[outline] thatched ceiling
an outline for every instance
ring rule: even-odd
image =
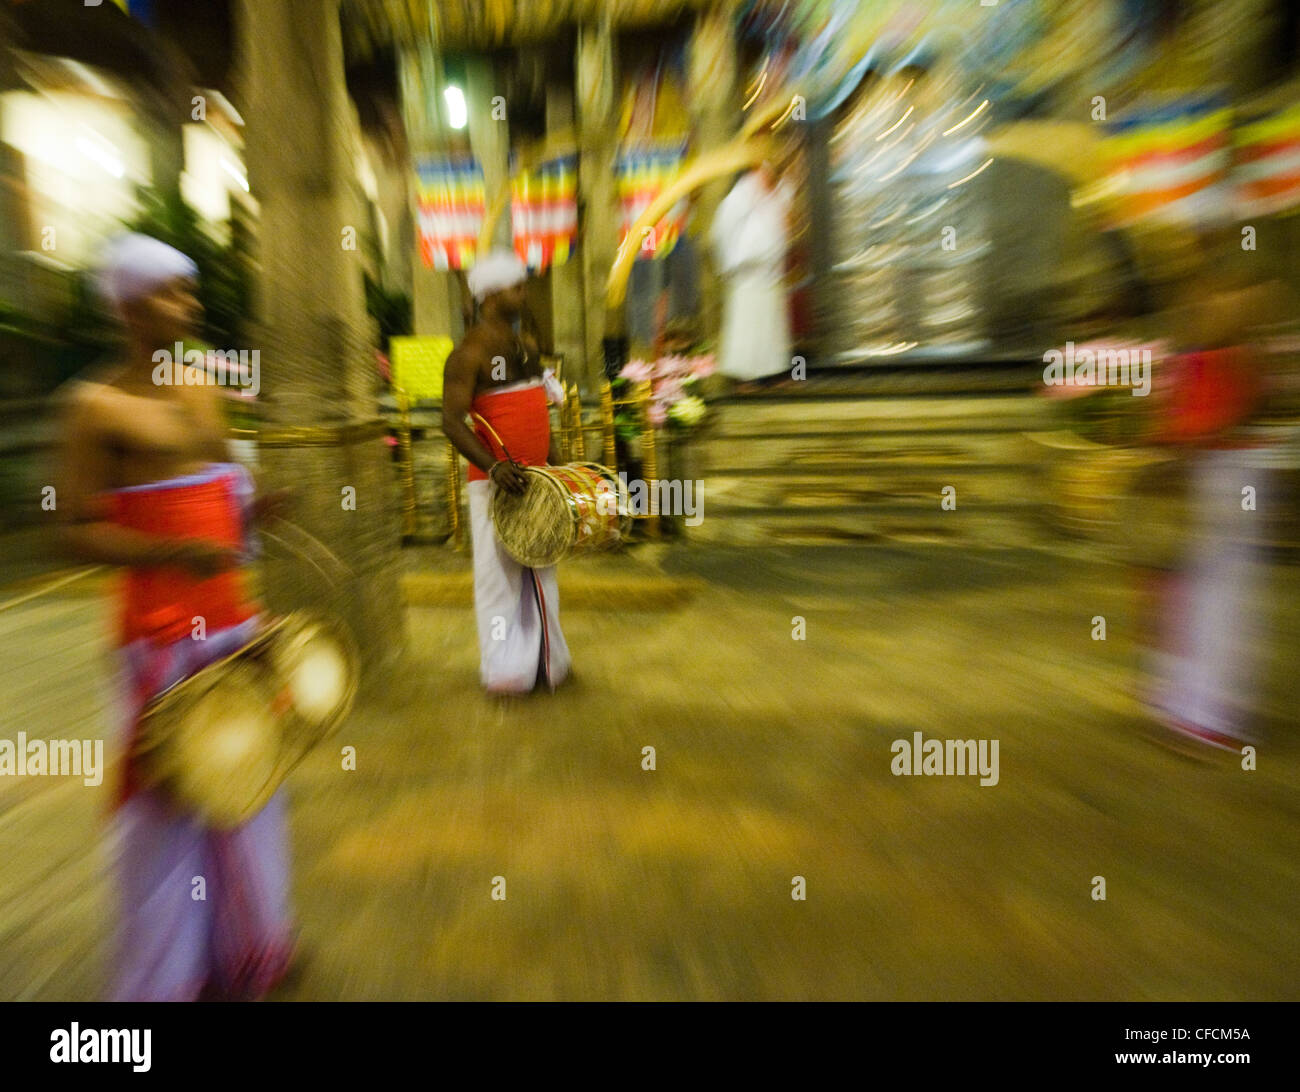
[[[343,0],[342,13],[349,52],[355,57],[365,57],[379,49],[433,40],[443,49],[473,49],[543,40],[567,25],[599,22],[606,17],[616,26],[656,24],[674,18],[684,10],[717,6],[720,0]]]

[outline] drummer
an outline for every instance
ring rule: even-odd
[[[480,680],[489,693],[525,694],[544,682],[553,691],[569,674],[570,654],[559,624],[556,567],[530,569],[510,558],[496,537],[491,514],[492,497],[497,489],[520,495],[529,482],[519,467],[560,462],[550,429],[548,402],[563,402],[563,390],[553,376],[541,369],[538,345],[524,334],[526,266],[512,251],[497,249],[480,258],[468,275],[468,285],[478,305],[478,319],[446,361],[443,392],[443,429],[449,440],[469,462],[468,491],[473,549],[474,589],[480,656]],[[468,419],[471,413],[486,420],[491,430]]]
[[[65,386],[61,463],[56,495],[69,548],[84,559],[124,569],[119,616],[120,689],[126,750],[145,703],[158,692],[244,646],[257,630],[259,606],[248,593],[241,564],[247,520],[271,507],[255,500],[247,472],[228,455],[220,392],[203,371],[186,372],[183,383],[159,382],[173,372],[156,368],[157,356],[193,334],[199,315],[193,261],[153,237],[127,234],[110,245],[101,288],[126,327],[125,351],[117,363]],[[238,830],[215,832],[139,781],[129,761],[119,786],[116,815],[121,924],[111,997],[115,1000],[251,999],[265,995],[287,969],[291,953],[285,815],[280,795]],[[202,619],[203,639],[192,628]]]

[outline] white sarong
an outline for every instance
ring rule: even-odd
[[[474,595],[480,653],[480,677],[485,688],[492,693],[523,693],[533,690],[540,673],[552,690],[567,677],[572,660],[559,623],[559,600],[556,568],[531,569],[518,564],[502,547],[492,522],[491,501],[495,485],[489,481],[471,481],[467,483],[473,548]]]

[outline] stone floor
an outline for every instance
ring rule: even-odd
[[[564,629],[575,658],[575,678],[557,693],[507,701],[479,694],[471,613],[459,603],[408,609],[409,662],[386,686],[373,688],[329,748],[318,751],[292,776],[295,898],[307,957],[281,999],[1296,999],[1300,994],[1300,750],[1296,736],[1300,569],[1278,567],[1254,614],[1266,662],[1254,703],[1264,723],[1257,770],[1182,758],[1151,743],[1130,692],[1138,677],[1132,573],[1118,565],[1042,552],[839,548],[729,551],[644,546],[630,559],[566,573]],[[103,987],[114,915],[102,818],[108,792],[70,779],[0,777],[0,999],[94,999]],[[101,601],[74,586],[0,612],[0,735],[93,736],[105,731],[106,618]],[[927,737],[999,740],[1000,779],[892,776],[890,743],[920,730]],[[690,594],[636,600],[641,610],[602,609],[587,583],[622,566],[642,578],[662,572]],[[455,579],[464,561],[443,553],[424,567]],[[343,771],[338,748],[357,747],[357,770]],[[1089,638],[1096,614],[1107,617],[1108,640]],[[1106,901],[1093,900],[1093,876],[1105,876]],[[492,900],[493,877],[505,877],[506,900]],[[804,877],[806,900],[791,899],[793,877]],[[645,746],[655,747],[656,769],[641,768]],[[796,615],[805,621],[805,640],[792,639]]]

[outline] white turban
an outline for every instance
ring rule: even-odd
[[[139,234],[124,234],[111,241],[106,249],[99,281],[100,292],[114,309],[120,312],[124,304],[149,294],[176,277],[197,278],[197,266],[191,259],[174,248],[154,238]]]
[[[497,247],[477,260],[467,276],[469,289],[480,304],[491,294],[513,287],[527,279],[527,266],[513,251]]]

